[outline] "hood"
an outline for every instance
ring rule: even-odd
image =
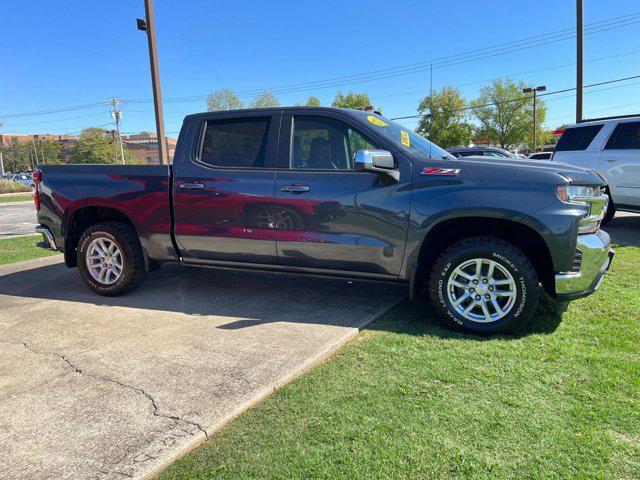
[[[583,185],[605,185],[605,182],[601,176],[594,171],[571,165],[553,161],[545,160],[537,160],[513,158],[502,158],[478,156],[471,156],[458,158],[460,165],[469,164],[473,164],[478,167],[507,168],[514,168],[538,171],[544,171],[558,174],[565,178],[570,184]]]

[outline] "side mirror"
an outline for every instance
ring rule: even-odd
[[[368,171],[385,174],[393,178],[397,183],[399,180],[399,172],[396,168],[394,158],[390,152],[383,150],[358,150],[355,159],[355,170],[360,171]]]

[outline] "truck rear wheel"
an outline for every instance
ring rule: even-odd
[[[448,325],[472,333],[485,334],[516,331],[524,326],[531,318],[537,307],[538,301],[538,279],[535,269],[529,260],[520,250],[510,243],[494,237],[473,237],[459,241],[444,251],[437,259],[430,274],[429,291],[431,299],[437,311]]]
[[[85,230],[81,236],[77,252],[77,264],[84,280],[96,293],[106,296],[117,296],[128,292],[138,287],[145,277],[144,259],[142,249],[136,232],[131,226],[118,222],[106,222],[94,225]]]

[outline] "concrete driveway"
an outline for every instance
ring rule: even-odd
[[[0,204],[0,239],[14,237],[14,236],[35,234],[34,229],[37,224],[37,220],[35,207],[33,201],[27,201],[23,202],[17,202]]]
[[[318,361],[405,296],[406,286],[277,274],[193,268],[170,265],[150,275],[140,289],[124,297],[110,298],[95,296],[83,285],[76,270],[66,270],[58,256],[0,267],[0,479],[91,478],[136,478],[151,474],[200,441],[224,423]]]
[[[630,246],[640,247],[640,214],[623,212],[618,212],[610,223],[603,228],[611,235],[612,242],[616,244]]]

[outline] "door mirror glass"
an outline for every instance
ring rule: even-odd
[[[355,159],[355,170],[364,171],[369,171],[388,175],[396,181],[399,181],[399,172],[396,168],[394,159],[391,153],[385,150],[358,150]]]

